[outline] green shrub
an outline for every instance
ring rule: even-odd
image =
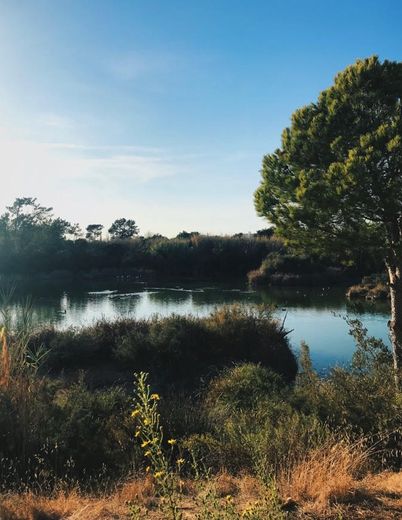
[[[224,369],[222,373],[211,382],[209,386],[205,404],[210,417],[219,418],[224,418],[234,413],[259,407],[273,396],[276,397],[280,392],[285,393],[285,384],[282,378],[277,374],[271,370],[262,366],[251,363],[245,363],[231,368]]]
[[[287,382],[293,382],[297,372],[297,362],[287,340],[287,333],[276,319],[272,317],[271,310],[264,306],[249,307],[238,305],[233,305],[217,309],[207,320],[208,325],[217,336],[219,340],[218,352],[221,351],[224,359],[220,366],[226,366],[230,363],[249,362],[257,363],[270,368],[277,373]]]
[[[216,414],[214,409],[207,410],[210,421],[210,427],[208,432],[189,436],[184,442],[184,446],[202,460],[204,465],[216,471],[223,469],[235,472],[243,470],[259,474],[265,478],[272,474],[282,465],[289,461],[295,461],[302,458],[311,449],[317,446],[330,435],[330,429],[314,415],[306,415],[293,408],[290,404],[273,397],[257,404],[251,408],[229,413],[224,417]]]
[[[114,369],[122,371],[130,378],[133,371],[143,370],[149,372],[154,381],[160,386],[164,384],[196,388],[201,381],[225,366],[241,362],[254,362],[270,368],[288,382],[294,381],[297,370],[296,359],[289,346],[285,332],[265,309],[235,306],[218,309],[206,318],[173,315],[165,318],[157,317],[147,320],[120,320],[112,323],[100,322],[88,328],[59,331],[53,328],[43,330],[33,335],[29,341],[33,349],[42,344],[50,353],[46,361],[46,369],[56,371],[67,368],[71,370],[86,369],[89,373],[100,364],[110,370]]]
[[[349,322],[356,345],[356,349],[350,367],[334,367],[325,378],[319,378],[310,367],[306,370],[302,366],[298,381],[295,389],[294,398],[298,406],[308,413],[314,413],[327,421],[335,427],[347,427],[357,433],[372,434],[399,427],[401,423],[401,415],[402,411],[399,392],[395,388],[392,366],[392,358],[391,353],[381,340],[369,336],[358,320]],[[305,362],[308,357],[305,353]]]
[[[295,286],[299,285],[308,286],[313,286],[325,284],[332,284],[352,275],[345,269],[338,265],[334,267],[328,259],[321,259],[308,256],[300,256],[287,253],[272,252],[264,259],[259,268],[248,273],[248,280],[251,285],[255,287],[261,287],[271,285],[278,285]]]
[[[21,379],[6,388],[0,390],[0,487],[7,488],[16,487],[20,489],[26,486],[30,488],[51,489],[62,481],[73,484],[78,482],[82,485],[96,484],[96,478],[102,475],[101,487],[108,479],[116,480],[119,476],[127,474],[131,468],[135,467],[138,457],[131,442],[130,423],[127,412],[130,405],[128,394],[117,388],[94,392],[88,390],[82,380],[68,388],[62,388],[61,384],[44,379],[33,381],[26,385]]]

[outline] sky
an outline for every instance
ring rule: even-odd
[[[381,59],[402,60],[402,2],[396,0],[128,0],[0,0],[0,214],[18,196],[34,196],[44,205],[53,207],[55,215],[80,224],[101,223],[108,227],[115,218],[134,218],[143,234],[158,233],[173,237],[182,230],[216,234],[248,233],[266,227],[266,222],[255,214],[252,195],[259,183],[261,158],[280,145],[280,137],[294,110],[316,99],[320,91],[330,86],[336,73],[359,58],[377,54]]]

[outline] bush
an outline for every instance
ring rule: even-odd
[[[347,427],[356,433],[373,434],[393,430],[400,427],[402,411],[400,397],[395,387],[392,366],[392,358],[391,353],[382,341],[368,336],[367,331],[357,319],[349,322],[351,329],[351,334],[355,339],[356,347],[351,366],[346,368],[338,367],[333,368],[325,378],[320,378],[312,371],[310,367],[302,368],[294,395],[296,406],[309,413],[313,413],[329,422],[334,427]]]
[[[350,287],[349,288],[346,293],[346,296],[350,299],[382,300],[385,300],[390,297],[389,288],[387,284],[384,276],[374,275],[370,276],[364,277],[361,283]]]
[[[238,412],[255,408],[266,402],[271,397],[285,392],[285,384],[282,378],[270,369],[251,363],[246,363],[230,368],[224,369],[222,373],[212,381],[209,386],[206,398],[206,406],[209,416],[215,418],[225,418],[229,415]]]
[[[334,284],[344,278],[350,277],[352,273],[350,273],[338,266],[332,266],[328,259],[317,259],[312,257],[293,255],[286,253],[271,252],[262,263],[259,268],[248,273],[248,280],[251,285],[255,287],[261,287],[271,285],[278,285],[295,286],[299,285],[308,286],[313,286],[325,284]]]
[[[84,368],[90,373],[100,364],[108,370],[120,370],[130,377],[133,371],[146,370],[159,386],[166,384],[194,388],[198,386],[202,378],[208,377],[219,369],[234,363],[251,361],[270,368],[288,382],[294,381],[297,370],[297,363],[287,341],[286,333],[268,311],[256,307],[252,309],[235,306],[219,309],[206,318],[187,316],[154,317],[148,320],[122,320],[112,323],[101,322],[89,328],[60,331],[53,329],[45,329],[32,336],[30,342],[33,349],[41,345],[50,350],[50,354],[47,359],[47,368],[56,371],[66,368],[76,370]]]
[[[103,485],[109,479],[115,480],[118,476],[126,475],[138,459],[129,432],[130,426],[127,411],[129,407],[129,398],[122,390],[117,388],[94,392],[89,391],[81,380],[68,389],[45,379],[26,385],[22,394],[23,380],[15,381],[7,388],[0,391],[0,478],[1,486],[5,489],[16,486],[50,490],[61,481],[71,484],[77,482],[85,485],[96,484],[95,479],[101,475],[104,480]]]
[[[218,308],[206,321],[209,327],[215,334],[219,341],[218,354],[220,350],[223,358],[219,366],[224,366],[231,363],[248,362],[258,363],[271,369],[282,377],[288,383],[293,381],[297,372],[297,362],[287,340],[287,333],[277,320],[273,318],[270,309],[263,306],[249,307],[237,305]]]
[[[311,449],[317,446],[330,435],[330,429],[314,415],[307,415],[299,412],[289,404],[278,398],[265,396],[264,402],[255,403],[251,408],[236,411],[228,412],[225,417],[220,414],[221,410],[206,402],[206,413],[210,420],[209,430],[205,433],[190,435],[184,442],[184,447],[195,453],[202,460],[204,465],[216,471],[224,469],[235,472],[243,470],[258,474],[267,479],[285,463],[302,458]]]

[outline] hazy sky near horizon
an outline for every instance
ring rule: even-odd
[[[280,136],[294,109],[316,99],[319,92],[331,84],[335,73],[359,58],[377,54],[383,59],[402,60],[402,2],[395,0],[111,0],[0,0],[0,212],[18,196],[34,196],[45,205],[53,206],[56,215],[81,224],[101,223],[107,226],[117,217],[135,218],[142,233],[158,232],[171,237],[183,229],[211,233],[252,232],[267,225],[254,212],[253,193],[259,182],[259,170],[262,156],[280,145]]]

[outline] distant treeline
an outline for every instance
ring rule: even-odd
[[[313,284],[325,282],[332,283],[354,275],[360,276],[376,271],[376,264],[369,258],[360,259],[352,269],[343,267],[333,259],[302,257],[290,253],[280,238],[276,238],[272,229],[262,230],[254,234],[238,234],[231,236],[213,236],[184,231],[171,239],[158,235],[147,237],[140,236],[134,220],[118,219],[109,227],[109,237],[102,240],[102,225],[92,224],[87,227],[85,238],[78,225],[53,216],[52,209],[41,206],[34,198],[18,198],[0,218],[0,274],[15,276],[40,274],[58,276],[88,274],[99,275],[132,273],[136,274],[147,272],[165,276],[214,278],[245,277],[251,271],[249,281],[256,285],[281,284]]]
[[[270,231],[253,235],[239,235],[230,237],[201,235],[196,232],[182,232],[175,238],[169,239],[160,235],[149,237],[138,236],[138,229],[133,220],[119,219],[110,226],[108,239],[101,240],[101,225],[94,224],[87,226],[85,239],[79,227],[52,215],[52,209],[41,206],[34,198],[18,198],[0,218],[0,273],[11,275],[47,273],[63,274],[68,273],[77,274],[85,272],[124,272],[148,270],[175,276],[245,276],[247,272],[258,267],[267,254],[283,249],[282,242],[269,236]]]
[[[281,242],[273,239],[249,237],[238,238],[232,237],[204,236],[200,235],[185,239],[176,238],[170,239],[161,237],[151,238],[140,237],[129,240],[89,241],[85,239],[50,241],[28,241],[18,248],[5,246],[4,238],[0,237],[0,272],[4,274],[22,274],[51,273],[63,275],[67,273],[78,274],[86,272],[112,273],[150,270],[163,275],[214,277],[245,276],[247,272],[258,267],[266,256],[273,251],[278,251],[283,247]]]

